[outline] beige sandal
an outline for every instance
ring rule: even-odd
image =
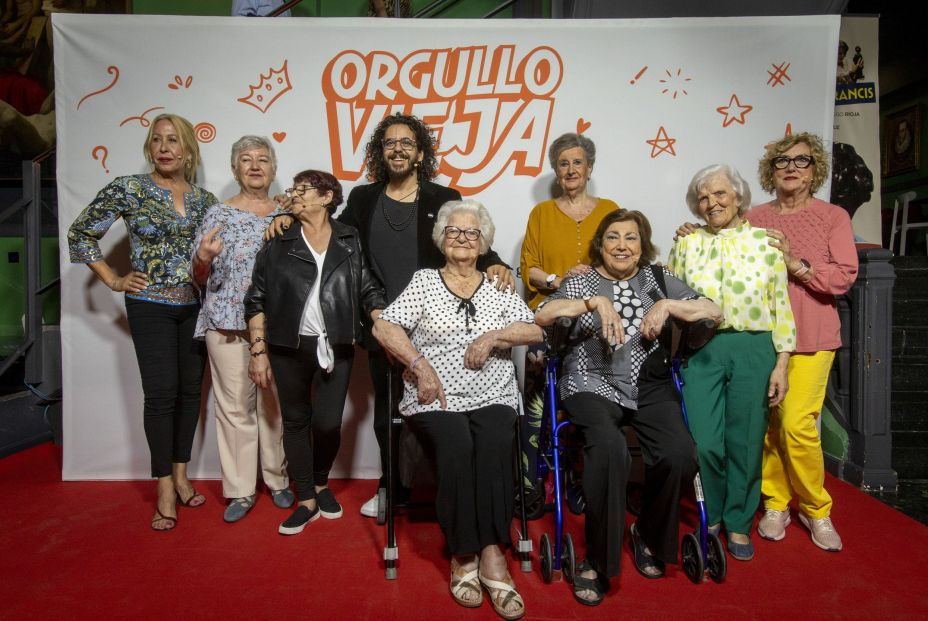
[[[484,589],[486,589],[495,610],[500,616],[508,621],[519,619],[525,614],[525,608],[523,599],[517,591],[510,576],[506,578],[509,582],[500,581],[489,579],[481,574],[479,580]],[[507,611],[507,605],[513,601],[517,602],[519,607],[512,611]]]
[[[472,608],[480,607],[483,602],[483,595],[478,576],[478,571],[477,567],[461,576],[458,575],[454,572],[461,567],[456,561],[452,561],[450,585],[451,594],[457,603],[465,607]],[[470,599],[464,596],[471,593],[476,593],[478,597]]]

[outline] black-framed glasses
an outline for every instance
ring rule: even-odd
[[[475,241],[479,239],[481,235],[481,230],[472,228],[464,229],[454,226],[446,226],[444,230],[445,237],[448,239],[459,239],[462,233],[466,239],[470,241]]]
[[[815,162],[814,158],[809,155],[798,155],[793,157],[784,156],[780,156],[773,158],[772,163],[774,168],[780,170],[786,169],[792,162],[796,168],[803,169],[807,168]]]
[[[299,197],[303,197],[307,191],[317,189],[313,186],[309,185],[301,185],[286,189],[285,192],[286,196],[290,198]]]
[[[417,142],[407,137],[399,139],[390,138],[382,140],[382,145],[385,150],[393,150],[398,146],[405,151],[410,151],[416,148]]]

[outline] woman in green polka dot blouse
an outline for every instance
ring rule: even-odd
[[[755,552],[749,536],[753,517],[760,500],[762,450],[770,409],[782,400],[787,390],[787,370],[790,352],[795,348],[796,331],[787,288],[787,269],[781,253],[768,245],[766,229],[753,228],[742,215],[750,204],[750,186],[732,166],[712,165],[698,172],[689,184],[686,200],[691,211],[707,223],[693,234],[679,238],[671,252],[667,267],[696,291],[715,301],[725,314],[716,336],[690,359],[684,371],[684,391],[691,431],[696,441],[711,531],[716,532],[725,527],[729,552],[736,560],[751,560]]]

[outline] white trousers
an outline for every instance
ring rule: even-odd
[[[284,489],[289,485],[282,442],[282,422],[275,389],[259,390],[248,376],[249,353],[247,332],[207,330],[206,341],[210,364],[217,426],[217,436],[222,477],[223,495],[227,498],[239,498],[255,494],[259,459],[263,481],[272,490]]]

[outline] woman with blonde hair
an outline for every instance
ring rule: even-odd
[[[192,339],[200,304],[192,282],[190,265],[194,238],[207,210],[218,201],[214,195],[194,184],[199,163],[199,149],[190,121],[173,114],[161,114],[152,121],[142,150],[153,169],[150,173],[119,177],[105,187],[73,223],[67,233],[71,262],[86,263],[98,278],[112,290],[125,293],[126,312],[140,370],[144,399],[144,428],[151,455],[151,475],[157,479],[157,504],[150,526],[159,532],[173,529],[177,524],[176,499],[188,507],[200,507],[205,501],[186,476],[199,414],[204,357],[200,346]],[[119,217],[125,221],[129,234],[131,272],[120,276],[106,261],[98,243]]]

